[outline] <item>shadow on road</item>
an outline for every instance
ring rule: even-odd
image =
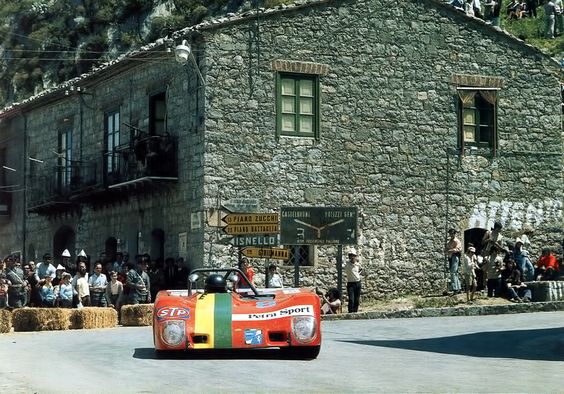
[[[161,353],[157,353],[154,348],[136,348],[132,358],[143,359],[180,359],[201,360],[226,359],[257,360],[304,360],[309,361],[308,359],[294,355],[286,352],[282,352],[278,349],[249,349],[227,350],[205,350],[205,349],[194,351],[176,351]]]
[[[410,350],[462,355],[466,356],[553,361],[564,361],[564,327],[556,328],[484,332],[445,337],[410,340],[346,340],[341,342],[357,343],[362,345],[406,349]]]

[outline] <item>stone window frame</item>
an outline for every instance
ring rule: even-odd
[[[276,138],[281,136],[288,137],[313,138],[319,141],[320,135],[321,111],[320,77],[328,74],[329,67],[324,64],[296,61],[283,60],[277,59],[272,62],[272,68],[276,75],[275,89],[276,99]],[[295,81],[295,97],[294,108],[299,108],[300,102],[300,97],[307,97],[299,95],[299,81],[306,80],[312,81],[313,86],[312,93],[312,132],[301,132],[299,128],[299,122],[300,114],[299,110],[295,112],[294,122],[295,126],[294,131],[286,131],[282,130],[282,83],[283,79],[290,79]]]

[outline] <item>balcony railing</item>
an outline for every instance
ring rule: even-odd
[[[131,143],[117,146],[114,151],[105,153],[103,165],[104,173],[104,183],[112,188],[125,183],[130,184],[136,181],[151,180],[167,180],[176,181],[178,172],[177,153],[177,138],[169,135],[153,135],[134,139]]]
[[[30,184],[28,198],[29,203],[28,208],[31,212],[44,213],[69,209],[74,205],[68,198],[96,184],[97,176],[97,172],[96,163],[88,162],[78,162],[72,161],[64,166],[56,166],[40,174],[36,175],[30,177]]]

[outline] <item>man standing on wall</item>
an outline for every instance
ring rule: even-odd
[[[357,252],[355,248],[351,248],[348,253],[348,260],[345,266],[345,270],[347,281],[348,309],[348,313],[353,313],[358,312],[361,290],[361,279],[362,267],[359,261]]]
[[[462,247],[461,241],[458,239],[456,230],[451,228],[448,232],[449,236],[449,240],[446,246],[445,251],[449,264],[449,268],[451,288],[453,295],[458,295],[461,291],[460,281],[458,273],[460,262]]]

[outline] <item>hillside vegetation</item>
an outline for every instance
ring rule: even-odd
[[[0,68],[0,108],[23,99],[88,71],[94,65],[114,58],[123,53],[205,19],[232,12],[244,11],[257,6],[266,8],[290,3],[294,0],[16,0],[0,0],[0,55],[2,60]],[[541,37],[543,23],[541,7],[539,17],[513,21],[503,20],[502,28],[557,57],[564,51],[564,40],[562,36],[554,40],[547,40]]]

